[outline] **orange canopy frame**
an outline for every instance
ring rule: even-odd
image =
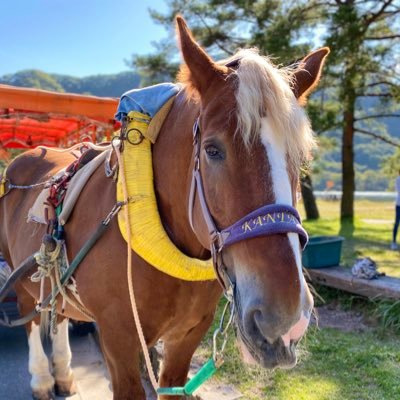
[[[98,141],[104,138],[110,140],[112,134],[120,125],[113,119],[118,105],[118,99],[63,93],[58,93],[35,89],[16,87],[5,85],[0,85],[0,149],[17,148],[33,148],[39,145],[59,147],[67,147],[84,140]]]

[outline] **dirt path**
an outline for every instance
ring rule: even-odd
[[[354,311],[345,311],[338,305],[332,303],[330,304],[321,306],[315,308],[315,315],[312,320],[312,324],[317,324],[321,328],[335,328],[347,332],[363,332],[372,328],[367,323],[362,313]]]

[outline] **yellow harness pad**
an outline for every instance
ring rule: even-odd
[[[211,259],[206,261],[189,257],[182,253],[172,242],[165,231],[160,218],[154,190],[151,143],[146,136],[148,126],[151,121],[150,117],[132,110],[128,115],[131,120],[127,127],[127,132],[131,131],[135,135],[139,129],[144,139],[138,144],[134,145],[125,140],[122,155],[125,171],[129,201],[128,205],[131,233],[131,247],[140,257],[159,270],[173,277],[188,281],[197,281],[212,280],[216,278]],[[127,242],[126,224],[124,213],[120,212],[118,216],[118,224],[123,237]],[[117,201],[123,201],[123,191],[120,177],[118,177],[117,186]]]
[[[7,168],[6,166],[5,168],[2,174],[1,173],[0,182],[0,198],[6,194],[6,186],[7,180],[6,176]]]
[[[6,178],[4,177],[2,177],[0,181],[0,197],[2,197],[4,195],[6,190],[5,191]],[[4,173],[5,175],[5,172]]]

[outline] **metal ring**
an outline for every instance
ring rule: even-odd
[[[138,145],[143,141],[144,137],[140,130],[136,128],[132,128],[126,132],[126,139],[130,144],[134,145]]]

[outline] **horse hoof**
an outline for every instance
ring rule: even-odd
[[[56,381],[55,386],[55,394],[58,396],[62,397],[66,397],[71,396],[77,393],[76,385],[75,384],[74,380],[71,380],[67,381]]]
[[[47,391],[43,390],[32,391],[32,396],[33,400],[55,400],[55,395],[52,389]]]

